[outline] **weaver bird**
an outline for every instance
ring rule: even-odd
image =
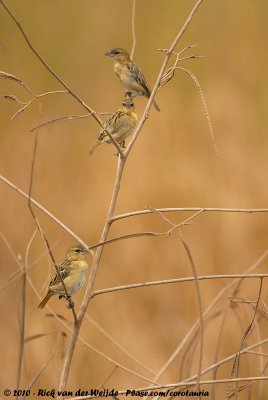
[[[90,151],[90,156],[95,151],[96,147],[103,143],[112,143],[109,136],[105,131],[109,132],[113,137],[117,143],[124,147],[125,139],[131,134],[135,127],[137,123],[137,115],[135,112],[135,107],[132,98],[127,98],[122,102],[122,107],[112,114],[106,122],[105,121],[104,128],[99,133],[97,141]]]
[[[126,97],[144,96],[149,98],[151,94],[151,90],[146,82],[145,78],[139,67],[133,63],[128,52],[121,48],[115,48],[105,53],[105,55],[114,58],[114,71],[120,80],[125,92]],[[160,109],[155,101],[153,101],[154,106],[158,112]]]
[[[80,290],[84,284],[87,276],[88,268],[88,264],[84,259],[83,255],[89,251],[79,244],[76,244],[67,251],[65,260],[59,267],[60,274],[65,284],[65,286],[70,296],[74,294]],[[59,298],[68,297],[65,291],[60,278],[57,273],[51,281],[49,285],[48,290],[46,295],[37,308],[43,309],[46,304],[51,297],[55,295],[59,295]]]

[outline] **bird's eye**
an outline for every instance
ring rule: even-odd
[[[115,52],[114,50],[114,54],[117,55],[120,53],[120,52],[116,50]]]
[[[126,102],[124,102],[122,103],[124,107],[129,108],[134,106],[134,103]]]
[[[76,253],[80,253],[80,249],[76,249],[74,250]]]

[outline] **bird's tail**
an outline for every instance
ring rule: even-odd
[[[94,152],[96,148],[97,147],[102,143],[99,141],[97,141],[90,151],[89,155],[90,154],[91,156]]]
[[[47,295],[45,297],[41,302],[38,307],[38,308],[43,309],[48,301],[55,293],[51,291],[48,291]]]
[[[155,108],[158,112],[160,112],[160,108],[159,107],[155,101],[153,101],[153,104]]]

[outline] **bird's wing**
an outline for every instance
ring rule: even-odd
[[[122,111],[118,110],[110,116],[104,125],[104,129],[108,131],[111,134],[113,134],[120,128],[121,124],[123,121],[121,120],[123,115],[125,115]],[[107,133],[103,130],[101,130],[98,137],[98,140],[103,140],[107,135],[108,137]]]
[[[70,273],[70,269],[65,267],[64,268],[64,263],[59,266],[59,271],[61,276],[63,280],[67,278],[68,277]],[[52,279],[50,282],[49,287],[54,286],[60,283],[61,281],[61,280],[57,273]]]
[[[107,135],[105,131],[106,130],[112,133],[113,120],[114,120],[116,116],[116,112],[112,114],[111,115],[106,122],[105,120],[104,126],[104,130],[103,128],[99,133],[98,138],[99,141],[103,140],[106,135]]]
[[[132,63],[128,63],[127,66],[132,75],[137,83],[143,88],[147,96],[150,97],[151,92],[146,81],[144,76],[139,67],[135,64],[131,62]]]

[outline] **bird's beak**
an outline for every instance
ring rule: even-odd
[[[114,55],[115,54],[111,51],[109,51],[105,53],[105,56],[113,57]]]

